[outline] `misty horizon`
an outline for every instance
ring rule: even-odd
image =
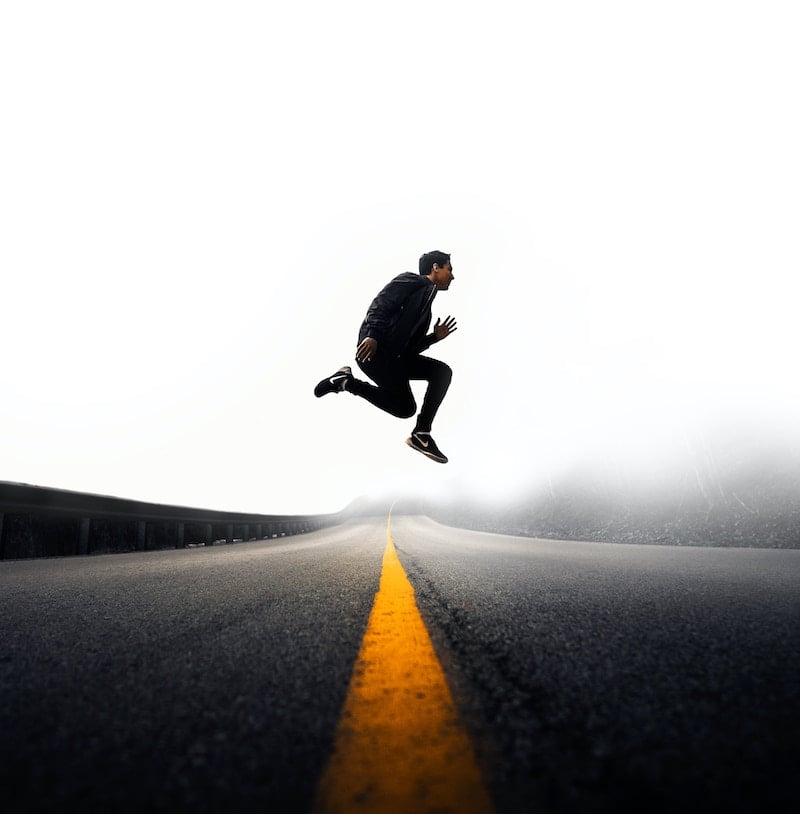
[[[0,479],[153,502],[288,514],[337,511],[360,494],[418,492],[505,504],[592,468],[658,489],[705,472],[706,445],[727,468],[777,447],[800,448],[800,383],[796,369],[796,291],[800,121],[790,104],[800,57],[782,11],[752,8],[631,9],[624,3],[504,11],[490,17],[462,5],[411,4],[401,19],[352,13],[349,1],[334,10],[321,5],[315,27],[301,8],[246,5],[234,13],[186,4],[92,14],[88,7],[50,7],[47,27],[33,8],[4,12],[2,60],[15,80],[6,91],[1,209],[7,229],[0,253],[4,273],[3,378],[0,388]],[[313,386],[333,370],[353,363],[358,328],[376,291],[434,247],[451,254],[457,279],[434,300],[433,318],[455,317],[459,331],[428,353],[453,368],[453,381],[432,432],[450,462],[442,468],[409,450],[404,442],[413,426],[340,394],[314,399]],[[418,39],[421,20],[431,41],[448,42],[449,59],[435,59]]]

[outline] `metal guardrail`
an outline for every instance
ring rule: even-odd
[[[12,559],[140,551],[204,546],[280,537],[305,533],[343,522],[343,514],[305,515],[262,515],[208,510],[141,502],[114,497],[75,492],[15,483],[0,482],[0,559]]]

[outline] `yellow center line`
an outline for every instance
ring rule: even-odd
[[[469,814],[485,814],[493,810],[468,734],[460,721],[455,704],[415,601],[414,592],[399,559],[391,536],[391,511],[387,523],[387,543],[384,555],[380,583],[354,670],[336,735],[333,754],[317,789],[316,814],[359,812],[379,812],[383,814],[421,814],[425,812]]]

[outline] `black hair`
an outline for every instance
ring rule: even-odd
[[[432,272],[434,263],[440,267],[450,262],[450,255],[440,251],[435,250],[424,254],[419,259],[419,274],[425,276],[429,275]]]

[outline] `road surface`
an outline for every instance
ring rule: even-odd
[[[689,804],[729,811],[794,810],[800,803],[800,787],[795,779],[800,729],[800,551],[618,545],[534,540],[452,529],[421,517],[393,517],[390,534],[422,620],[431,642],[457,711],[446,724],[465,732],[491,808],[499,812],[669,811]],[[370,660],[377,676],[389,671],[362,650],[374,618],[399,619],[376,608],[386,589],[387,521],[380,516],[289,539],[172,551],[0,562],[0,806],[5,811],[60,811],[71,804],[85,811],[311,811],[320,808],[321,778],[352,771],[339,760],[342,729],[358,730],[360,707],[348,706]],[[376,744],[375,751],[398,779],[407,749]],[[439,811],[420,780],[416,802],[394,810]],[[409,681],[423,671],[415,661],[405,674]],[[350,810],[373,810],[363,799]]]

